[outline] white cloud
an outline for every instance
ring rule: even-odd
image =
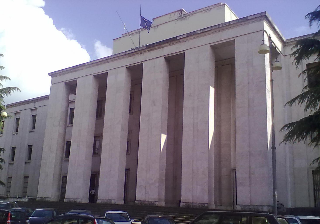
[[[100,58],[106,57],[112,55],[112,49],[107,47],[108,46],[103,45],[99,40],[96,40],[94,45],[95,49],[95,53],[97,58],[99,59]]]
[[[21,93],[14,93],[4,100],[9,103],[49,94],[51,80],[47,73],[89,61],[90,57],[86,50],[73,38],[72,32],[66,29],[58,30],[55,26],[52,19],[46,15],[42,8],[46,3],[42,0],[0,0],[0,53],[5,54],[0,60],[0,64],[6,67],[1,72],[1,74],[9,76],[12,80],[3,84],[7,86],[15,86],[21,88]]]

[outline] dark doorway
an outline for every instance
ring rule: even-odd
[[[130,179],[130,169],[125,169],[125,177],[124,192],[124,203],[127,204],[128,202],[128,189],[129,191],[128,186],[130,184],[128,184],[130,180],[129,177]]]
[[[90,179],[89,196],[89,203],[96,203],[97,199],[98,185],[99,175],[96,173],[92,173]]]
[[[66,192],[67,178],[67,176],[62,176],[61,184],[60,197],[60,201],[64,201]]]

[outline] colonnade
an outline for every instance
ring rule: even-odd
[[[258,38],[252,35],[235,39],[235,46],[235,118],[235,158],[234,167],[229,167],[237,170],[237,188],[229,187],[237,192],[237,203],[241,205],[272,205],[269,197],[272,193],[270,179],[270,155],[267,147],[268,139],[268,125],[266,117],[269,96],[266,87],[268,70],[265,56],[257,57],[255,52]],[[184,78],[182,160],[181,205],[200,205],[214,207],[217,202],[216,177],[217,162],[215,150],[215,100],[216,60],[215,52],[209,44],[184,51]],[[165,179],[167,138],[169,74],[168,62],[164,56],[143,61],[143,71],[141,105],[136,198],[136,203],[150,203],[165,206]],[[125,65],[108,71],[103,137],[98,198],[98,202],[123,204],[128,125],[129,115],[128,111],[131,82],[130,71]],[[74,125],[72,131],[72,145],[68,171],[68,181],[65,201],[88,202],[88,195],[91,169],[91,161],[98,87],[98,83],[94,75],[89,75],[77,78]],[[64,82],[53,82],[50,94],[47,122],[38,192],[38,199],[59,200],[60,181],[68,105],[68,84]],[[259,193],[258,197],[253,194]]]

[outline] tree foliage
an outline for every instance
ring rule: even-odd
[[[6,76],[0,74],[0,130],[2,134],[4,126],[4,120],[7,118],[1,113],[6,110],[4,99],[5,97],[10,95],[11,94],[16,91],[20,91],[20,89],[16,87],[4,87],[2,83],[5,81],[11,80],[10,79],[10,78]],[[3,165],[5,162],[4,158],[2,157],[4,152],[4,150],[2,147],[0,150],[0,170],[4,169],[3,168]],[[0,180],[0,185],[5,185],[4,182]],[[0,65],[0,70],[3,70],[4,68],[4,67]],[[3,54],[0,54],[0,57],[3,57]]]
[[[308,38],[298,40],[294,46],[292,55],[294,58],[294,62],[297,67],[301,65],[302,62],[315,56],[315,60],[311,62],[309,66],[304,69],[300,75],[304,76],[305,85],[300,94],[286,103],[287,106],[299,105],[304,107],[304,111],[309,115],[296,121],[288,123],[281,128],[281,131],[285,131],[286,133],[282,142],[286,143],[288,142],[292,143],[303,142],[313,147],[318,147],[320,144],[320,28],[320,4],[314,11],[307,14],[305,18],[309,20],[309,26],[316,24],[318,28],[318,31]],[[314,160],[320,167],[320,157]]]

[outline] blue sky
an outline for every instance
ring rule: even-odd
[[[119,12],[129,31],[139,28],[139,7],[142,6],[142,15],[150,20],[161,15],[183,8],[188,12],[217,3],[220,1],[208,0],[0,0],[0,53],[4,54],[4,58],[0,58],[0,64],[6,68],[0,73],[11,77],[12,81],[4,84],[8,86],[18,86],[23,92],[14,94],[6,99],[6,103],[10,103],[49,94],[51,80],[47,73],[99,58],[112,54],[112,40],[125,32],[123,25],[117,14]],[[239,18],[265,11],[268,13],[285,38],[290,38],[314,32],[316,27],[310,29],[307,21],[304,17],[307,13],[314,10],[319,4],[319,0],[230,0],[226,2]]]

